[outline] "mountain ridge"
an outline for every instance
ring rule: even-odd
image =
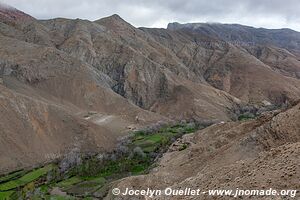
[[[299,44],[300,40],[300,32],[290,29],[285,28],[279,29],[256,28],[239,24],[224,24],[220,23],[216,24],[202,23],[193,23],[181,24],[176,22],[174,23],[169,23],[167,29],[171,30],[186,29],[192,30],[202,34],[210,34],[220,38],[226,41],[232,42],[236,41],[246,43],[243,45],[252,44],[263,44],[261,45],[269,44],[288,49],[292,51],[297,51],[299,54],[300,46]],[[241,36],[237,35],[241,33]]]

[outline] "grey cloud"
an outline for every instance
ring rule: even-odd
[[[43,19],[59,17],[74,18],[80,18],[94,20],[113,14],[118,14],[127,21],[136,26],[142,26],[151,27],[155,26],[164,27],[170,22],[177,21],[182,23],[191,22],[206,22],[239,23],[258,27],[275,28],[280,28],[285,27],[300,30],[300,4],[298,0],[242,0],[238,1],[234,0],[168,0],[112,0],[2,0],[3,2],[11,5],[39,19]]]

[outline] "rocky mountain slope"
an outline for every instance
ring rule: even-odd
[[[111,150],[117,142],[118,137],[123,136],[128,130],[128,126],[135,127],[165,119],[163,117],[137,107],[112,91],[109,87],[109,77],[99,71],[88,64],[77,59],[53,47],[51,37],[43,32],[44,28],[36,19],[30,18],[21,22],[14,20],[12,25],[2,21],[1,28],[0,43],[1,67],[4,72],[2,76],[0,103],[1,109],[0,116],[1,150],[0,163],[1,172],[25,167],[29,167],[46,162],[51,161],[53,156],[59,158],[73,149],[78,148],[84,152],[94,152]],[[28,29],[34,34],[27,33]],[[137,116],[142,120],[136,121]]]
[[[280,104],[287,100],[298,99],[299,93],[299,80],[297,74],[299,74],[299,64],[298,57],[294,55],[286,50],[275,48],[274,52],[257,57],[254,48],[261,48],[260,45],[251,45],[246,46],[230,43],[218,38],[212,39],[207,39],[208,35],[184,29],[181,29],[177,31],[156,29],[143,29],[156,38],[157,41],[171,49],[185,64],[188,67],[200,77],[209,84],[219,89],[223,90],[244,101],[255,103],[265,100],[267,100],[275,104]],[[285,68],[292,71],[286,73]],[[266,45],[265,48],[273,48]],[[282,86],[281,82],[287,83]],[[279,58],[276,54],[282,55]],[[290,65],[286,63],[294,63]],[[283,67],[288,65],[289,67]]]
[[[205,35],[209,35],[229,42],[233,42],[237,44],[245,45],[249,44],[256,45],[258,44],[263,45],[273,45],[278,47],[287,49],[291,51],[299,52],[300,48],[300,33],[296,31],[287,28],[283,29],[273,29],[257,28],[236,24],[231,24],[209,23],[196,23],[180,24],[175,22],[168,24],[168,30],[176,30],[180,29],[191,30],[198,33]]]
[[[299,33],[285,30],[269,30],[280,38],[290,38],[283,44],[274,39],[270,44],[242,37],[236,41],[257,42],[257,44],[247,46],[227,40],[225,36],[208,33],[194,29],[171,26],[167,29],[151,29],[134,27],[117,15],[110,16],[93,22],[86,20],[61,18],[46,20],[38,20],[11,7],[0,6],[0,79],[0,137],[0,172],[30,166],[50,161],[48,154],[55,154],[59,157],[75,148],[84,152],[112,150],[120,136],[126,135],[128,131],[160,121],[191,119],[199,121],[217,122],[234,120],[238,117],[237,110],[247,104],[257,107],[264,105],[282,106],[292,104],[300,98],[299,61],[298,47]],[[252,38],[258,38],[257,33],[247,33]]]
[[[116,187],[123,191],[127,188],[142,189],[148,188],[155,189],[163,189],[167,187],[171,187],[175,189],[190,188],[205,191],[216,189],[228,189],[235,190],[236,188],[243,189],[289,189],[300,190],[298,182],[300,176],[299,172],[300,138],[299,134],[300,126],[300,102],[293,107],[282,112],[278,111],[269,112],[257,119],[243,122],[233,122],[221,124],[217,124],[196,133],[187,135],[173,145],[186,144],[189,146],[185,149],[181,150],[171,147],[169,151],[159,161],[157,165],[148,175],[129,177],[115,183],[111,188]],[[154,199],[230,199],[233,197],[219,196],[212,197],[207,194],[201,194],[201,196],[168,196],[158,196]],[[122,199],[133,198],[130,196],[122,196]],[[138,196],[137,199],[147,199],[146,197]],[[261,199],[270,199],[270,197],[261,197]],[[241,198],[252,198],[244,196]],[[110,199],[110,193],[107,199]],[[284,197],[288,199],[291,197]]]

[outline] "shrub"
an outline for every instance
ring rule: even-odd
[[[187,144],[182,144],[184,145],[180,146],[179,151],[185,150],[188,146]]]
[[[134,155],[141,157],[144,157],[142,158],[146,157],[146,155],[142,149],[141,147],[135,147],[133,150]]]
[[[251,113],[247,113],[239,115],[238,120],[241,121],[247,120],[255,118],[255,116]]]

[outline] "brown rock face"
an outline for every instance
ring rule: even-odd
[[[297,76],[299,68],[297,57],[290,53],[291,59],[284,61],[289,71],[279,70],[275,66],[283,67],[279,59],[273,62],[257,58],[245,47],[237,43],[236,45],[221,40],[187,30],[177,30],[173,31],[161,29],[137,29],[124,21],[119,16],[115,15],[91,23],[84,21],[57,20],[43,21],[44,25],[58,34],[66,31],[66,27],[72,27],[72,34],[65,36],[64,42],[58,48],[71,54],[92,65],[110,77],[112,81],[111,88],[116,92],[142,108],[160,112],[159,105],[165,106],[174,91],[177,86],[184,87],[189,91],[188,80],[197,86],[207,85],[222,90],[246,102],[257,103],[266,100],[279,105],[287,101],[293,101],[299,99],[299,80]],[[214,98],[210,98],[210,102],[204,104],[215,103]],[[191,109],[190,113],[197,113],[197,109]],[[210,96],[214,89],[210,92],[205,93]],[[182,107],[176,104],[181,111]],[[287,83],[282,86],[281,82]],[[205,98],[202,93],[201,99]],[[223,104],[228,104],[223,100]],[[168,115],[168,113],[160,113]]]
[[[287,50],[266,46],[265,47],[271,49],[277,49],[276,56],[266,58],[262,57],[258,57],[250,49],[260,48],[259,46],[251,45],[244,46],[243,44],[223,41],[214,38],[210,38],[204,34],[196,33],[192,30],[186,29],[181,29],[173,31],[169,30],[153,29],[143,29],[151,35],[161,44],[169,48],[189,69],[195,73],[198,78],[216,88],[223,90],[240,99],[247,102],[257,103],[266,100],[279,105],[287,99],[294,101],[299,99],[299,80],[296,74],[298,74],[300,69],[299,64],[298,57]],[[286,84],[281,84],[283,82]]]

